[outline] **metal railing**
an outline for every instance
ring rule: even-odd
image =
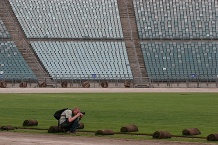
[[[218,87],[218,79],[217,75],[213,75],[203,74],[194,76],[192,75],[178,75],[164,76],[138,77],[133,77],[129,75],[115,75],[109,74],[105,75],[95,74],[88,75],[80,74],[74,75],[76,74],[70,74],[66,75],[58,74],[51,76],[47,76],[42,74],[41,73],[40,78],[36,78],[35,75],[31,74],[27,75],[4,74],[0,74],[0,81],[4,81],[8,83],[8,87],[19,87],[20,82],[25,82],[29,83],[27,87],[39,87],[40,82],[41,83],[46,83],[47,87],[63,87],[62,84],[64,82],[68,84],[68,87],[75,88],[82,87],[83,82],[87,82],[89,83],[91,88],[96,88],[101,87],[100,83],[105,82],[107,82],[109,88],[118,88],[127,87],[123,84],[127,83],[127,86],[133,88],[169,88],[183,87],[188,88],[201,88],[199,87],[205,88]],[[141,81],[136,81],[139,80]]]
[[[46,76],[46,74],[42,74],[38,75],[41,77],[37,78],[32,74],[25,74],[27,75],[19,74],[21,75],[15,74],[0,74],[0,81],[4,81],[8,83],[8,87],[19,87],[20,82],[26,82],[28,83],[28,87],[39,87],[39,84],[44,83],[45,83],[47,87],[62,87],[62,83],[65,82],[68,84],[68,87],[82,87],[83,82],[88,82],[90,83],[90,87],[102,87],[99,85],[103,82],[107,82],[108,83],[108,87],[125,87],[123,83],[128,82],[129,86],[129,87],[133,87],[133,80],[132,76],[128,75],[117,75],[109,74],[105,75],[97,74],[71,74],[56,74],[49,77]]]

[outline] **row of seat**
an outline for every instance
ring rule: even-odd
[[[10,38],[10,35],[5,26],[0,16],[0,38]]]
[[[72,74],[73,75],[86,75],[99,74],[103,75],[106,74],[124,76],[126,77],[122,79],[126,79],[127,76],[132,79],[132,73],[129,64],[129,62],[124,42],[95,42],[97,41],[91,42],[92,41],[86,42],[82,41],[74,42],[58,42],[60,41],[52,42],[48,42],[32,41],[31,44],[34,50],[42,63],[48,72],[51,76]]]
[[[105,80],[103,79],[109,80],[107,79],[112,80],[117,80],[115,79],[123,80],[127,80],[131,79],[129,75],[127,74],[128,75],[122,74],[64,74],[60,75],[52,75],[51,77],[54,79],[64,79],[62,78],[72,80],[77,79],[81,79],[96,80]]]
[[[29,38],[87,38],[123,38],[122,30],[117,2],[116,0],[108,1],[103,0],[95,1],[85,0],[81,1],[77,1],[67,0],[64,2],[55,0],[51,2],[47,0],[30,0],[26,1],[20,0],[10,0],[10,3],[14,12],[22,27],[28,39]]]
[[[176,81],[180,82],[182,81],[186,82],[184,81],[188,81],[192,82],[191,81],[195,82],[200,81],[214,81],[218,80],[218,76],[213,74],[205,74],[199,75],[191,74],[193,75],[188,75],[183,72],[183,73],[175,75],[176,74],[170,74],[166,75],[160,74],[161,75],[156,74],[158,75],[153,75],[151,76],[152,80],[153,81],[157,82],[158,81],[172,81],[170,82]]]
[[[218,4],[216,0],[209,0],[206,2],[203,0],[196,1],[192,1],[184,0],[186,1],[176,0],[172,0],[168,1],[162,0],[158,1],[150,0],[134,0],[134,6],[137,24],[139,33],[139,37],[142,39],[157,39],[164,38],[173,39],[171,38],[180,39],[213,39],[218,38],[218,20],[217,22],[218,14]]]
[[[8,80],[12,79],[11,77],[13,76],[13,79],[26,79],[28,78],[36,80],[37,79],[36,77],[30,68],[27,64],[16,46],[13,41],[0,41],[0,65],[1,79],[5,79]]]
[[[141,46],[148,75],[148,76],[152,77],[157,76],[163,76],[181,75],[188,76],[193,74],[198,76],[206,74],[214,75],[213,76],[218,74],[218,42],[214,41],[191,41],[187,42],[181,41],[173,42],[175,41],[150,41],[148,42],[141,42]]]

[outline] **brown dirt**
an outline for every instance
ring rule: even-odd
[[[101,145],[211,145],[213,144],[205,143],[195,143],[177,142],[173,141],[153,140],[139,140],[119,139],[113,139],[102,137],[87,137],[75,136],[75,134],[71,135],[53,135],[47,134],[49,135],[35,134],[17,133],[11,132],[0,132],[0,145],[51,145]]]

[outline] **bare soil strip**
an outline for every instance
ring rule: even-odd
[[[57,135],[31,134],[21,133],[7,132],[3,131],[5,132],[0,132],[0,145],[213,145],[210,143],[193,143],[181,142],[158,140],[138,140],[118,139],[113,139],[102,137],[84,137],[72,135]]]

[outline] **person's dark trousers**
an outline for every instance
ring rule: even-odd
[[[66,121],[64,123],[60,124],[60,127],[64,129],[66,131],[75,132],[78,127],[80,126],[78,117],[77,119],[72,122],[68,122],[68,119],[66,119]]]

